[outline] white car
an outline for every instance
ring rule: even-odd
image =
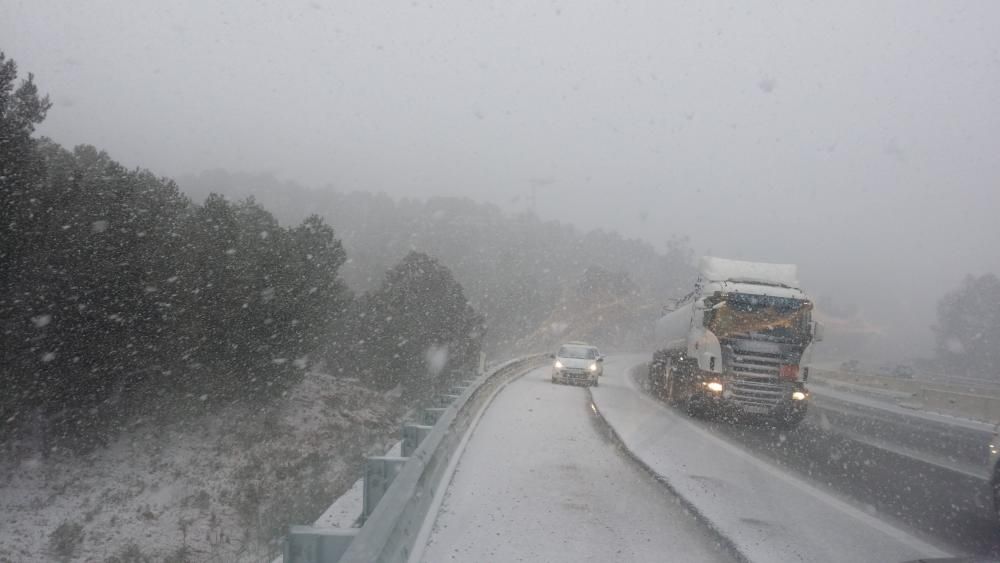
[[[573,342],[562,345],[556,354],[549,356],[554,359],[552,374],[552,383],[577,383],[598,386],[598,378],[603,374],[603,363],[604,359],[596,347],[583,343]]]

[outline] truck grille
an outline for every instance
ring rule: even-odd
[[[749,412],[769,412],[792,391],[792,382],[781,380],[779,376],[782,363],[787,363],[782,354],[747,350],[733,348],[729,360],[729,371],[734,375],[728,387],[732,394],[732,400]]]

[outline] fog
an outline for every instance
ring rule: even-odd
[[[673,234],[689,235],[697,253],[798,264],[806,290],[841,304],[855,304],[899,346],[889,356],[926,353],[936,302],[968,273],[997,272],[1000,204],[1000,39],[1000,4],[909,2],[702,6],[652,3],[503,2],[499,3],[243,2],[72,2],[0,0],[0,45],[56,103],[39,132],[63,144],[92,143],[123,162],[173,177],[215,168],[270,174],[319,188],[385,192],[393,196],[460,195],[548,218],[645,239],[662,248]]]

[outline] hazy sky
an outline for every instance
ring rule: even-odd
[[[74,1],[0,0],[0,46],[51,95],[55,105],[41,131],[66,145],[87,142],[105,149],[122,162],[174,177],[211,168],[272,173],[310,185],[386,192],[396,196],[463,195],[522,211],[533,203],[540,215],[642,237],[662,246],[672,233],[689,234],[697,250],[733,257],[799,263],[807,289],[892,315],[894,327],[921,346],[927,345],[936,300],[966,273],[1000,272],[1000,2],[807,2],[722,4],[650,2],[389,2],[141,0]]]

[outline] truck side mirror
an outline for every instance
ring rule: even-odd
[[[813,333],[813,342],[820,342],[824,340],[825,332],[824,325],[818,321],[814,321],[812,333]]]
[[[680,300],[678,299],[667,299],[665,304],[662,306],[661,313],[663,316],[678,309],[679,308]]]

